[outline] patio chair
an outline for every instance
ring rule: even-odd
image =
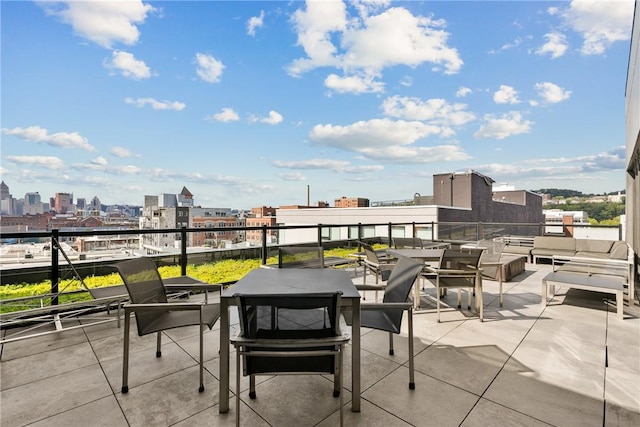
[[[376,280],[376,285],[389,279],[391,272],[395,265],[396,260],[383,251],[375,251],[372,246],[364,242],[359,242],[359,244],[363,249],[365,253],[365,258],[362,260],[363,264],[363,284],[366,285],[367,269],[374,273]],[[375,299],[377,302],[378,296],[378,292],[376,289]],[[366,299],[366,295],[363,292],[363,299]]]
[[[350,337],[342,333],[340,312],[341,292],[298,295],[290,294],[263,296],[240,294],[234,295],[238,309],[240,322],[240,329],[237,335],[230,340],[236,349],[236,425],[239,425],[240,401],[240,358],[243,362],[242,376],[250,376],[249,398],[256,399],[255,382],[255,375],[272,375],[292,373],[305,374],[334,374],[334,397],[340,397],[340,425],[343,425],[342,360],[343,346],[349,341]]]
[[[395,264],[396,259],[389,255],[383,250],[376,250],[369,244],[365,242],[359,242],[359,244],[365,252],[365,257],[363,261],[364,271],[363,281],[366,285],[366,272],[367,268],[375,274],[376,278],[376,285],[381,281],[387,281]]]
[[[278,248],[278,268],[324,268],[324,252],[322,246],[284,246]]]
[[[468,289],[468,309],[471,309],[471,303],[472,295],[475,295],[476,303],[476,308],[479,313],[480,321],[483,321],[482,280],[482,271],[479,267],[479,263],[484,249],[476,248],[468,249],[464,252],[450,249],[445,249],[441,255],[438,267],[426,266],[424,270],[428,273],[425,276],[430,282],[436,286],[436,295],[437,321],[440,322],[440,298],[446,290],[450,288],[457,289]],[[461,295],[458,291],[458,309],[461,309]]]
[[[410,377],[409,384],[409,389],[415,389],[414,370],[413,327],[413,303],[408,299],[414,283],[419,277],[424,266],[422,262],[406,257],[400,257],[392,271],[385,288],[382,303],[367,303],[361,304],[361,326],[389,332],[389,354],[394,355],[393,340],[393,334],[400,334],[403,315],[405,310],[408,312],[408,330],[409,364]],[[356,288],[361,289],[367,288],[367,285],[357,285]]]
[[[169,303],[167,297],[167,290],[152,259],[145,257],[141,257],[116,263],[114,266],[122,277],[131,302],[124,305],[125,315],[122,393],[128,393],[129,335],[130,331],[131,313],[135,314],[136,322],[139,336],[157,333],[156,357],[161,357],[161,341],[162,331],[179,327],[199,325],[200,336],[199,356],[200,378],[199,392],[204,391],[203,376],[203,334],[205,325],[211,329],[220,316],[220,304],[192,302]],[[203,284],[177,283],[170,286],[174,289],[194,289],[202,291],[220,291],[221,285]]]

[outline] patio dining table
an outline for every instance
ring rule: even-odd
[[[229,310],[230,306],[235,305],[234,294],[240,293],[265,296],[271,295],[316,293],[342,291],[341,308],[352,311],[352,412],[360,412],[361,377],[360,372],[360,326],[361,322],[360,311],[360,295],[347,272],[339,269],[315,269],[303,268],[281,269],[267,269],[259,268],[252,271],[232,286],[224,290],[221,295],[220,338],[220,370],[219,393],[219,413],[226,413],[229,409],[229,350],[230,329]]]

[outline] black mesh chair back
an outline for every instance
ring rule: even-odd
[[[381,310],[363,310],[361,314],[362,318],[361,322],[362,326],[383,330],[395,333],[400,333],[404,309],[384,309],[384,303],[403,303],[408,301],[410,293],[415,281],[419,276],[424,266],[422,262],[406,257],[399,257],[397,263],[391,272],[384,294],[381,306]]]
[[[361,245],[364,250],[366,258],[369,263],[380,264],[380,261],[378,256],[372,246],[364,242],[360,242]]]
[[[399,249],[405,248],[416,249],[423,249],[423,244],[421,239],[416,237],[394,237],[392,239],[394,248]]]
[[[505,243],[503,242],[494,241],[489,239],[483,239],[478,242],[477,245],[478,248],[485,248],[481,258],[480,263],[485,262],[495,262],[499,261],[505,246]]]
[[[441,269],[458,270],[475,269],[477,268],[484,249],[480,248],[473,248],[463,251],[451,249],[445,249],[441,255],[439,267]]]
[[[168,303],[168,301],[165,288],[161,277],[154,262],[151,258],[142,257],[120,262],[115,265],[123,280],[132,304]],[[146,326],[153,322],[158,316],[159,312],[148,312],[136,311],[135,314],[139,335],[143,335],[147,333]]]
[[[340,321],[341,292],[297,295],[234,295],[240,318],[240,333],[231,341],[236,348],[236,386],[238,391],[240,386],[240,360],[243,360],[243,374],[250,377],[249,398],[256,399],[255,376],[262,374],[298,373],[303,374],[334,374],[334,397],[340,397],[340,425],[343,421],[342,364],[342,348],[348,341],[350,337],[341,334]],[[240,393],[236,391],[236,425],[239,425]]]
[[[278,268],[324,268],[324,252],[322,246],[294,246],[286,247],[278,247]]]
[[[300,296],[289,295],[254,296],[250,295],[235,295],[240,317],[240,336],[248,340],[255,340],[255,345],[247,344],[246,349],[248,353],[245,359],[244,375],[291,372],[317,372],[334,373],[334,357],[330,355],[303,357],[297,357],[293,354],[281,357],[269,356],[265,357],[249,355],[251,351],[256,349],[265,350],[260,344],[260,340],[282,340],[283,345],[292,345],[286,351],[295,352],[302,348],[295,340],[320,340],[312,346],[316,349],[321,349],[322,339],[333,338],[340,335],[339,322],[340,293],[324,293]],[[326,349],[332,349],[328,345]]]

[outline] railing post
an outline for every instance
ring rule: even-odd
[[[320,223],[318,224],[317,233],[317,240],[318,246],[322,247],[323,246],[322,243],[323,243],[322,238],[322,224]]]
[[[431,221],[431,241],[434,241],[435,233],[434,227],[435,225],[434,221]]]
[[[182,225],[181,232],[181,257],[180,261],[181,267],[181,275],[186,277],[187,271],[187,238],[186,227]]]
[[[416,236],[416,225],[415,221],[413,222],[412,223],[412,238],[415,238]]]
[[[57,229],[52,229],[51,248],[51,294],[55,295],[51,298],[51,305],[58,305],[59,277],[59,230]]]
[[[262,227],[262,265],[266,265],[267,261],[267,228],[266,224],[263,224]]]
[[[390,221],[388,224],[388,246],[391,247],[392,245],[392,224]]]

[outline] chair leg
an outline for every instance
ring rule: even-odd
[[[161,357],[161,332],[157,332],[157,344],[156,357]]]
[[[204,327],[205,327],[202,323],[202,308],[200,311],[200,324],[199,347],[200,345],[199,352],[199,375],[200,381],[199,392],[204,392],[203,371],[203,361],[204,357],[203,342]]]
[[[236,394],[235,398],[236,406],[236,427],[240,427],[240,368],[240,358],[241,346],[236,349],[236,391],[235,389]]]
[[[408,314],[408,330],[409,328],[408,336],[409,344],[408,342],[409,348],[409,368],[410,374],[409,389],[415,389],[414,366],[414,353],[413,330],[413,310],[409,307]]]
[[[335,364],[334,375],[334,384],[333,397],[339,397],[342,391],[341,362],[342,355],[341,352],[341,347],[336,352],[334,359]]]
[[[394,355],[393,340],[393,333],[391,332],[389,332],[389,355]]]
[[[339,403],[340,407],[339,409],[340,423],[340,427],[344,426],[343,425],[343,408],[344,404],[343,399],[344,399],[342,389],[342,377],[343,369],[342,352],[345,346],[341,346],[337,354],[338,360],[338,373],[340,389],[339,390],[339,398],[340,396]]]
[[[437,317],[437,322],[440,323],[440,308],[441,290],[438,284],[436,287],[436,297]]]
[[[256,397],[255,384],[256,386],[255,379],[255,375],[251,374],[253,375],[250,375],[250,390],[249,395],[250,399],[255,399]]]
[[[123,359],[123,372],[121,392],[124,394],[128,393],[128,373],[129,351],[129,343],[130,321],[130,313],[125,310],[124,338]]]

